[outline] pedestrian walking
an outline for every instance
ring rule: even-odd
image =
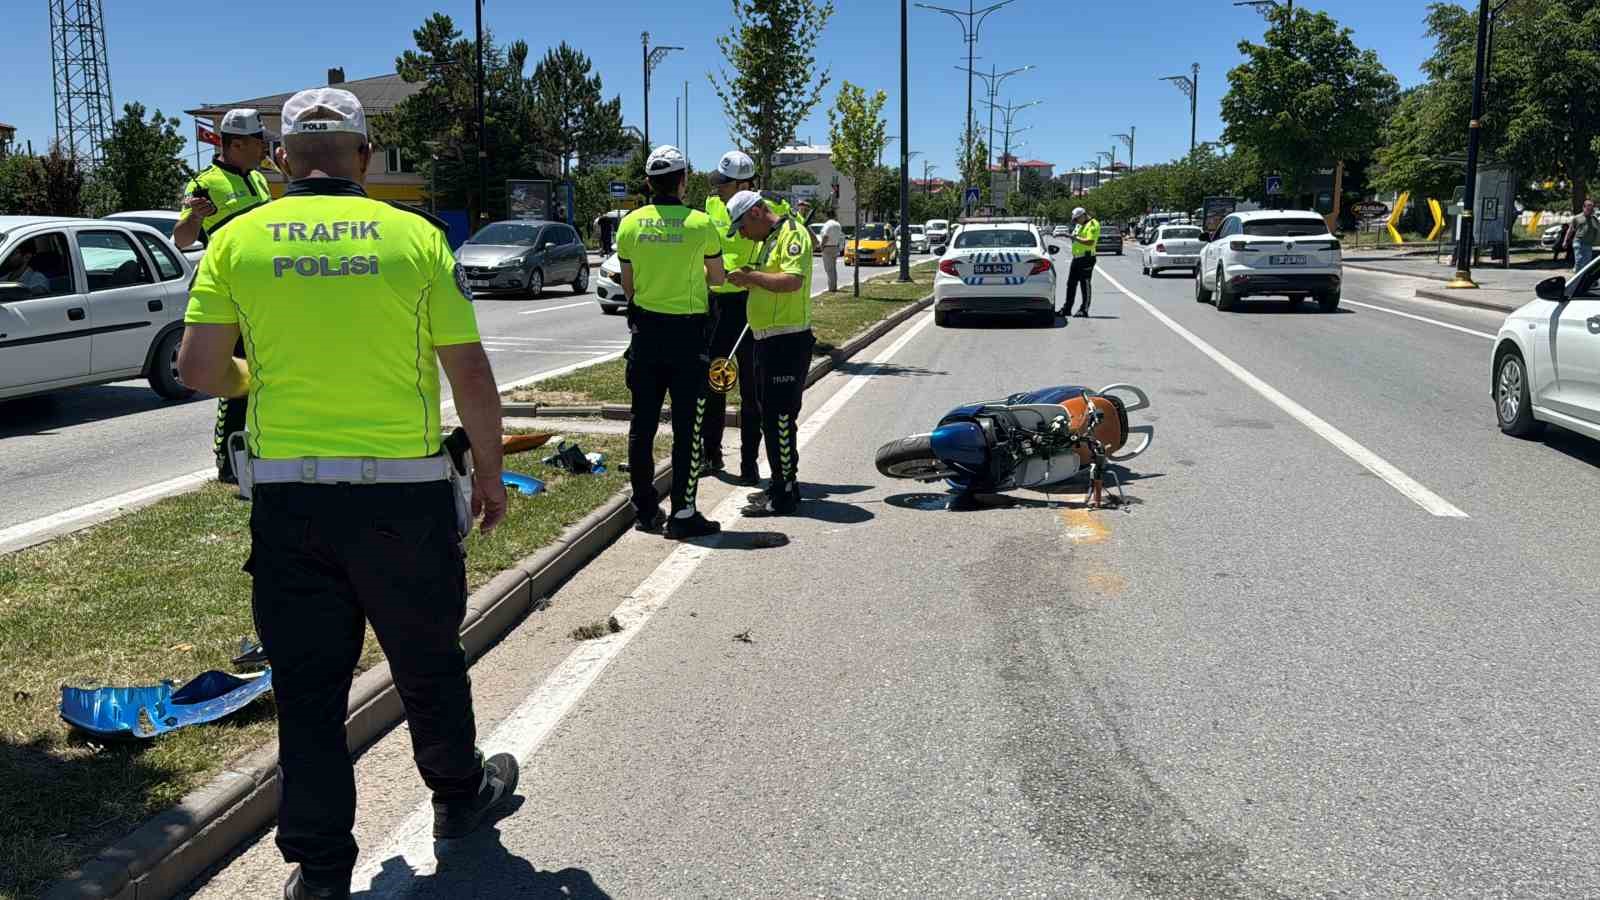
[[[626,355],[626,381],[631,393],[629,460],[638,531],[664,531],[668,538],[685,539],[718,533],[720,525],[707,519],[696,510],[697,485],[703,465],[702,428],[707,406],[710,328],[708,289],[724,282],[722,239],[706,213],[686,207],[681,199],[688,173],[687,161],[677,148],[666,144],[650,152],[645,169],[652,201],[622,219],[617,241],[631,339]],[[664,523],[655,486],[653,444],[660,421],[662,403],[670,396],[673,435],[671,513]]]
[[[732,356],[737,366],[737,384],[740,407],[740,467],[736,484],[756,485],[759,475],[758,458],[761,435],[761,422],[753,352],[754,342],[746,335],[748,290],[728,281],[709,289],[714,322],[710,353],[713,359]],[[709,178],[714,192],[706,198],[706,212],[721,236],[724,272],[736,271],[754,260],[759,245],[731,231],[731,220],[725,203],[737,192],[754,189],[755,162],[744,152],[733,149],[723,156]],[[703,438],[706,449],[706,464],[702,474],[725,470],[722,447],[726,423],[727,395],[713,391],[708,396]]]
[[[763,428],[772,480],[766,494],[754,496],[747,515],[788,515],[798,511],[800,500],[798,476],[798,421],[815,338],[811,329],[812,236],[806,226],[792,215],[779,215],[754,192],[742,191],[728,201],[732,232],[762,244],[754,263],[729,274],[729,280],[750,291],[747,313],[753,339]]]
[[[195,175],[186,186],[180,215],[172,236],[175,245],[181,249],[201,240],[212,241],[238,216],[271,200],[269,186],[259,166],[266,157],[269,137],[256,109],[230,109],[224,116],[218,129],[220,145],[209,166]],[[248,401],[244,398],[219,398],[213,437],[213,450],[219,481],[231,484],[237,481],[223,443],[226,435],[245,428]],[[234,349],[235,358],[246,357],[242,340]]]
[[[1074,226],[1071,233],[1071,252],[1073,257],[1070,264],[1068,281],[1064,303],[1058,314],[1066,318],[1071,312],[1077,288],[1082,287],[1083,301],[1076,315],[1088,318],[1092,292],[1092,279],[1096,261],[1096,248],[1101,229],[1100,224],[1081,206],[1072,211]]]
[[[286,861],[296,864],[283,890],[287,899],[346,898],[358,850],[353,835],[357,790],[344,725],[352,676],[369,622],[384,649],[406,714],[417,768],[432,793],[434,838],[464,838],[504,806],[518,784],[518,765],[509,753],[486,758],[475,748],[475,723],[466,658],[458,637],[467,599],[462,538],[481,512],[480,530],[489,531],[504,517],[499,399],[461,271],[454,262],[441,223],[421,212],[367,198],[362,184],[373,152],[360,102],[347,90],[319,88],[294,94],[283,107],[286,195],[270,207],[245,211],[211,241],[191,290],[178,366],[184,383],[221,397],[251,397],[249,430],[226,438],[243,496],[251,500],[251,551],[244,568],[253,575],[253,619],[272,666],[278,718],[281,790],[276,841]],[[440,426],[440,366],[448,377],[475,468],[445,452]],[[239,361],[230,352],[242,334],[248,355]]]
[[[1597,216],[1594,199],[1586,199],[1583,204],[1581,213],[1573,220],[1571,241],[1574,271],[1582,271],[1594,257],[1595,245],[1600,242],[1600,216]]]
[[[820,241],[821,255],[829,292],[837,292],[838,288],[837,260],[844,243],[844,232],[831,210],[821,229]],[[808,215],[809,210],[802,209],[802,216]]]

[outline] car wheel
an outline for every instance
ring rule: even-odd
[[[1216,300],[1215,304],[1218,311],[1231,311],[1236,307],[1238,299],[1236,295],[1229,290],[1220,265],[1216,274],[1216,290],[1215,294]]]
[[[1317,295],[1317,300],[1320,310],[1325,313],[1331,313],[1338,310],[1342,294],[1338,291],[1334,291]]]
[[[1195,300],[1199,303],[1208,303],[1212,301],[1212,292],[1204,286],[1203,279],[1200,270],[1196,269],[1194,282],[1195,286]]]
[[[539,298],[542,294],[544,286],[542,271],[538,269],[534,269],[529,275],[528,284],[528,293],[531,298],[535,299]]]
[[[176,401],[187,400],[196,393],[183,384],[179,378],[177,361],[183,330],[175,329],[164,336],[158,344],[152,358],[148,380],[152,389],[163,399]]]
[[[589,286],[589,271],[586,263],[580,269],[577,277],[571,286],[575,294],[582,294],[587,293]]]
[[[939,327],[949,327],[952,320],[952,315],[949,311],[936,309],[934,313],[934,324]]]
[[[1530,437],[1542,430],[1543,424],[1533,418],[1530,390],[1524,360],[1517,351],[1509,349],[1497,358],[1495,380],[1495,399],[1497,418],[1500,430],[1506,434],[1517,437]]]

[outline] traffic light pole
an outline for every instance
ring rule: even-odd
[[[1446,286],[1458,289],[1471,289],[1479,287],[1471,278],[1472,257],[1474,244],[1474,213],[1476,206],[1476,181],[1478,172],[1483,110],[1483,85],[1485,71],[1489,8],[1488,0],[1480,0],[1474,73],[1465,175],[1465,180],[1459,238],[1456,251],[1457,265],[1455,276]]]

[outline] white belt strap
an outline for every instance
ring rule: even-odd
[[[751,334],[755,340],[763,340],[774,337],[804,332],[810,329],[810,324],[805,325],[791,325],[777,326],[765,329],[752,329]]]
[[[406,459],[344,458],[249,459],[251,484],[284,483],[328,484],[349,483],[354,484],[417,483],[447,480],[450,476],[451,465],[447,455]]]

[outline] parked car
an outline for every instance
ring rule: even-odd
[[[193,395],[178,379],[176,363],[193,266],[158,229],[135,221],[0,216],[0,399],[10,399],[74,387],[144,377],[161,397],[179,401]]]
[[[1542,232],[1539,245],[1544,251],[1554,251],[1566,228],[1566,223],[1548,226]]]
[[[109,219],[132,221],[151,226],[159,231],[170,240],[179,219],[179,212],[167,210],[143,210],[113,213],[105,218]],[[179,248],[181,252],[197,270],[209,239],[203,231],[199,239],[185,248]]]
[[[929,244],[925,226],[913,224],[908,226],[909,232],[909,246],[912,253],[929,253]]]
[[[596,302],[604,314],[619,314],[626,310],[627,302],[621,282],[621,268],[619,256],[615,252],[601,263],[595,285]]]
[[[945,219],[930,219],[923,226],[928,239],[930,253],[943,253],[948,243],[950,227],[949,221]]]
[[[939,263],[935,280],[935,325],[946,326],[959,314],[1024,315],[1046,327],[1055,320],[1056,272],[1050,257],[1062,250],[1058,245],[1047,244],[1039,229],[1024,220],[964,223]]]
[[[1112,253],[1119,256],[1124,254],[1124,245],[1121,228],[1117,225],[1103,223],[1099,237],[1096,244],[1096,253]]]
[[[1070,237],[1071,229],[1064,225],[1058,225],[1053,228],[1052,235],[1054,237],[1065,238]]]
[[[1534,299],[1509,314],[1498,331],[1491,357],[1491,392],[1500,429],[1507,434],[1522,437],[1535,436],[1548,422],[1600,441],[1600,337],[1600,259],[1594,260],[1570,280],[1558,275],[1537,284]]]
[[[885,223],[874,223],[861,226],[860,233],[846,242],[844,249],[844,261],[846,265],[856,265],[859,257],[860,265],[890,265],[898,260],[898,247],[892,230]]]
[[[1342,280],[1342,247],[1318,212],[1266,210],[1235,213],[1226,217],[1201,252],[1200,270],[1195,278],[1195,294],[1197,302],[1215,302],[1217,310],[1234,310],[1240,300],[1250,296],[1281,295],[1295,302],[1314,296],[1323,312],[1331,312],[1339,308]]]
[[[1200,263],[1200,255],[1204,245],[1200,228],[1196,226],[1180,225],[1164,225],[1156,231],[1153,242],[1142,247],[1142,274],[1154,277],[1161,271],[1169,269],[1187,269],[1193,274],[1198,274]]]
[[[504,220],[485,225],[457,250],[456,259],[462,268],[473,296],[501,293],[524,293],[536,299],[550,285],[568,285],[578,294],[587,293],[589,286],[589,268],[586,249],[574,228],[563,223],[540,220]]]

